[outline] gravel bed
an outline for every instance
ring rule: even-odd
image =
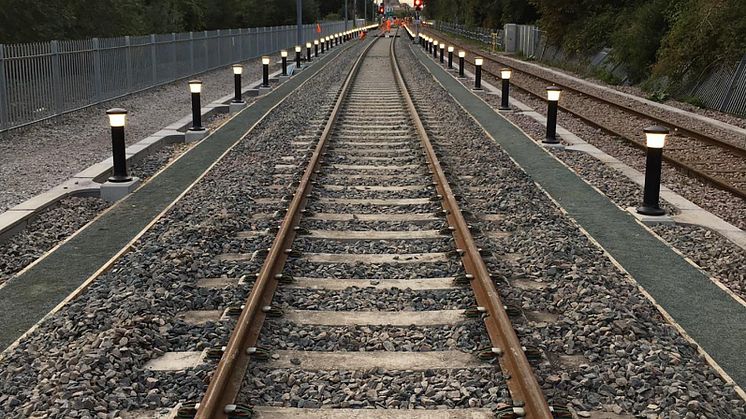
[[[390,264],[366,264],[358,263],[352,264],[312,263],[302,259],[290,259],[287,264],[285,270],[293,276],[303,276],[327,278],[361,278],[380,279],[384,278],[399,279],[414,278],[447,277],[454,276],[463,271],[460,262],[454,259],[453,261],[435,263],[398,265]]]
[[[437,239],[389,240],[323,240],[307,237],[300,235],[294,240],[293,248],[302,252],[329,253],[360,254],[402,254],[413,253],[446,252],[452,251],[456,249],[455,243],[452,237],[447,236]]]
[[[133,144],[191,112],[190,96],[186,87],[186,80],[172,83],[70,113],[63,116],[0,134],[0,208],[1,212],[57,185],[61,179],[66,179],[86,168],[110,156],[111,150],[110,130],[105,110],[114,106],[128,109],[127,144]],[[208,103],[233,92],[233,74],[228,66],[198,75],[205,85],[202,95],[203,103]],[[258,59],[247,61],[244,71],[244,79],[253,81],[261,77],[261,66]],[[25,176],[16,176],[21,172]]]
[[[455,161],[490,159],[504,170],[495,178],[487,169],[482,176],[512,187],[500,188],[484,200],[471,199],[464,206],[475,213],[499,212],[505,217],[500,223],[501,229],[512,234],[498,240],[486,240],[486,247],[505,263],[491,265],[497,278],[533,280],[536,289],[526,290],[508,285],[502,280],[497,284],[505,301],[518,302],[524,313],[536,312],[545,314],[545,321],[529,321],[517,329],[525,346],[541,349],[545,355],[545,362],[534,363],[539,381],[550,399],[567,401],[579,412],[599,411],[610,407],[616,411],[633,415],[659,417],[746,417],[745,405],[732,388],[724,383],[693,347],[670,326],[655,308],[594,244],[535,187],[532,180],[516,167],[500,147],[486,137],[441,88],[434,85],[432,79],[412,55],[405,42],[399,50],[405,76],[418,103],[439,103],[436,111],[451,117],[449,124],[439,124],[440,138],[452,138],[472,131],[482,137],[479,141],[443,142],[441,161],[448,167]],[[582,356],[583,361],[575,365],[552,361],[562,356]],[[476,222],[477,227],[488,223]]]
[[[384,231],[407,231],[430,230],[440,230],[447,227],[446,220],[438,221],[414,223],[410,222],[393,222],[389,221],[383,222],[369,222],[357,221],[351,222],[314,220],[302,217],[300,227],[310,230],[314,229],[319,230],[342,230],[365,231],[369,230]]]
[[[651,227],[655,232],[693,261],[712,277],[722,283],[740,297],[746,299],[746,251],[714,232],[701,227],[684,225],[658,225]]]
[[[145,362],[165,352],[192,347],[189,342],[196,330],[176,318],[177,313],[190,308],[218,308],[245,298],[248,288],[240,287],[230,291],[195,289],[195,282],[201,278],[249,276],[256,272],[258,264],[217,262],[215,257],[234,244],[236,233],[251,228],[257,207],[249,195],[256,186],[273,182],[272,166],[261,163],[277,164],[291,139],[306,129],[308,119],[318,117],[318,109],[329,101],[328,92],[337,90],[359,47],[354,47],[332,66],[260,123],[250,137],[240,143],[198,184],[141,238],[135,247],[95,282],[77,299],[43,322],[38,329],[7,354],[0,362],[0,416],[12,418],[30,417],[118,417],[124,411],[172,407],[176,402],[197,399],[205,389],[207,376],[215,364],[206,364],[184,372],[156,372],[144,370]],[[213,332],[199,333],[210,344],[226,341],[224,326],[216,326]]]
[[[403,205],[369,205],[326,203],[322,203],[311,199],[306,208],[315,213],[338,213],[342,214],[355,213],[376,213],[397,214],[420,213],[433,213],[441,210],[440,203],[434,201],[427,204]]]
[[[293,322],[269,320],[260,337],[259,346],[285,350],[322,351],[346,351],[350,352],[367,351],[405,351],[409,352],[455,350],[474,351],[491,346],[483,320],[468,320],[457,325],[420,327],[412,326],[406,327],[384,326],[361,326],[337,327],[304,325],[300,326]]]
[[[58,203],[43,211],[21,232],[15,235],[5,242],[0,243],[0,284],[4,283],[14,275],[57,245],[93,219],[111,205],[97,197],[69,197],[63,199]],[[135,173],[144,180],[148,179],[162,167],[174,158],[184,152],[189,147],[182,144],[170,144],[147,156],[135,164],[131,166],[131,172]]]
[[[353,287],[339,291],[335,290],[289,289],[280,288],[276,293],[273,302],[277,306],[288,309],[343,311],[421,311],[436,310],[465,309],[476,305],[472,290],[464,288],[449,290],[417,290],[392,288],[388,289],[382,289]]]
[[[378,408],[401,409],[426,408],[433,409],[446,407],[452,408],[482,407],[495,409],[498,403],[509,401],[509,395],[502,376],[497,368],[466,370],[428,370],[420,372],[405,372],[380,370],[360,371],[307,371],[296,369],[279,370],[260,366],[250,368],[249,375],[255,379],[245,382],[238,399],[252,404],[276,406],[314,408]]]
[[[314,189],[315,196],[326,198],[340,198],[363,199],[400,199],[429,198],[434,196],[434,189],[424,188],[417,190],[389,191],[365,190],[361,190],[354,188],[346,188],[343,190],[331,190],[323,188]]]

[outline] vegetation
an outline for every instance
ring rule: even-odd
[[[92,0],[46,0],[40,1],[18,0],[0,0],[0,43],[21,43],[59,39],[84,39],[94,37],[107,37],[247,27],[255,27],[296,24],[296,0],[118,0],[114,1]],[[344,15],[344,0],[303,0],[303,23],[311,23],[322,20],[329,15],[336,17]],[[364,0],[359,0],[358,4],[358,17],[363,15]],[[352,19],[352,1],[350,1],[348,16]]]
[[[507,23],[538,24],[552,44],[562,47],[566,52],[583,56],[590,56],[604,47],[611,47],[614,61],[623,64],[632,82],[640,82],[649,78],[665,79],[669,88],[677,89],[681,83],[700,77],[715,66],[732,65],[746,53],[746,5],[743,0],[497,0],[487,3],[475,0],[425,0],[427,17],[474,26],[497,28]]]

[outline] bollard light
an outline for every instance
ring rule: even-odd
[[[482,57],[475,57],[475,84],[474,89],[477,90],[481,90],[481,75],[482,71],[483,59]]]
[[[269,71],[270,57],[268,56],[262,56],[261,62],[262,60],[263,74],[263,80],[262,87],[267,88],[269,87]]]
[[[198,80],[190,80],[188,83],[191,95],[193,123],[191,128],[188,129],[191,131],[203,131],[205,127],[202,127],[201,120],[201,99],[202,81]]]
[[[317,39],[313,41],[314,45],[314,55],[317,59],[319,55],[319,40]]]
[[[287,58],[288,54],[287,50],[281,50],[280,52],[282,64],[281,74],[282,76],[286,76],[288,75],[287,70]]]
[[[330,48],[330,37],[328,36],[325,37],[326,46],[327,52]]]
[[[666,137],[670,132],[668,128],[661,126],[652,126],[644,129],[647,149],[646,156],[646,167],[645,174],[644,193],[642,206],[638,207],[636,211],[641,214],[655,216],[665,215],[665,210],[661,209],[659,204],[662,160],[662,154],[665,143]]]
[[[312,46],[311,42],[307,42],[306,45],[306,58],[307,62],[310,62],[311,60],[311,46]]]
[[[234,76],[234,83],[235,93],[233,103],[243,103],[242,96],[241,80],[242,76],[243,66],[239,64],[233,64],[232,68]]]
[[[461,50],[458,52],[459,62],[459,70],[458,77],[460,78],[464,78],[464,67],[465,55],[466,55],[465,51]]]
[[[444,63],[444,59],[445,45],[444,43],[440,43],[439,48],[440,46],[440,63],[442,64]]]
[[[437,60],[438,51],[438,47],[439,43],[438,41],[434,41],[433,44],[433,48],[432,52],[433,54],[433,58]]]
[[[448,46],[448,69],[452,69],[453,67],[453,57],[454,47],[452,46]]]
[[[500,70],[500,75],[502,82],[502,92],[501,103],[500,110],[510,110],[509,102],[510,80],[513,71],[509,68],[504,68]]]
[[[548,104],[546,137],[543,142],[547,144],[558,144],[559,142],[556,137],[557,114],[558,106],[558,102],[560,98],[561,90],[559,87],[553,86],[546,87]]]
[[[295,59],[296,69],[300,70],[301,68],[301,54],[302,48],[300,45],[296,45],[295,48]]]
[[[127,110],[119,108],[114,108],[106,111],[108,116],[111,129],[112,144],[113,162],[112,176],[107,179],[111,182],[119,183],[132,181],[132,178],[128,175],[126,165],[125,130]]]

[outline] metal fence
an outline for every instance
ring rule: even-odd
[[[715,69],[708,74],[703,79],[695,81],[683,94],[699,101],[709,108],[742,116],[746,116],[746,55],[744,55],[738,64],[731,66],[725,66]]]
[[[464,25],[442,21],[434,21],[433,26],[436,30],[457,35],[461,37],[483,43],[494,47],[497,49],[503,49],[502,30],[497,29],[497,30],[479,27],[468,27]]]
[[[112,38],[6,45],[0,44],[0,132],[145,89],[293,46],[296,42],[297,26],[289,26],[235,29]],[[322,35],[343,31],[346,24],[342,21],[322,23]],[[317,37],[315,23],[303,27],[304,41]]]

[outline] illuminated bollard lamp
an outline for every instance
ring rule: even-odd
[[[317,39],[313,41],[314,47],[314,54],[315,58],[318,58],[319,54],[319,40]]]
[[[269,82],[269,71],[270,57],[268,56],[262,56],[261,61],[262,63],[263,75],[261,88],[267,89],[270,87]]]
[[[500,70],[500,75],[502,82],[502,93],[500,110],[510,110],[509,102],[510,80],[513,71],[509,68],[504,68]]]
[[[302,48],[300,45],[296,45],[298,46],[295,46],[295,62],[296,68],[295,70],[296,72],[301,70],[301,52]]]
[[[330,49],[330,37],[328,36],[325,37],[326,46],[326,50],[329,51]]]
[[[483,58],[481,57],[475,57],[474,61],[475,65],[475,82],[473,91],[474,90],[482,90],[481,85],[482,68],[483,62]]]
[[[445,63],[444,62],[445,43],[440,43],[439,48],[440,46],[440,54],[439,59],[441,64]]]
[[[547,113],[546,138],[542,143],[549,144],[560,144],[556,136],[557,115],[558,109],[558,102],[560,98],[561,90],[559,87],[553,86],[546,87],[548,108]]]
[[[200,140],[207,135],[207,130],[202,126],[201,109],[201,101],[202,81],[198,80],[190,80],[188,84],[191,95],[192,117],[192,125],[185,134],[185,141],[188,143]]]
[[[324,52],[325,54],[325,38],[322,37],[320,41],[320,46],[322,55]]]
[[[306,60],[307,62],[311,62],[312,59],[311,54],[311,46],[312,46],[311,42],[307,42],[306,45]]]
[[[434,40],[432,53],[434,59],[437,60],[438,56],[438,52],[439,42]]]
[[[243,100],[242,93],[242,78],[243,66],[239,64],[234,64],[232,68],[234,76],[234,99],[230,102],[229,107],[230,113],[235,113],[239,111],[245,107],[247,103]]]
[[[453,69],[453,57],[454,47],[449,45],[447,50],[448,52],[448,69]]]
[[[281,66],[281,76],[288,76],[287,69],[287,58],[288,54],[287,50],[281,50],[280,52],[282,65]]]
[[[459,62],[459,67],[458,78],[465,78],[464,71],[464,67],[465,55],[466,55],[465,51],[461,50],[458,52]]]
[[[665,143],[666,137],[670,132],[668,128],[661,126],[652,126],[644,129],[646,140],[647,151],[644,189],[642,206],[636,209],[637,213],[652,216],[660,216],[665,214],[665,210],[661,209],[659,204],[662,160],[662,154]]]
[[[125,130],[127,110],[119,108],[113,108],[106,111],[111,129],[113,166],[112,174],[104,184],[100,187],[101,198],[110,202],[116,201],[123,198],[128,194],[136,189],[140,182],[138,178],[134,178],[128,175],[126,164]]]

